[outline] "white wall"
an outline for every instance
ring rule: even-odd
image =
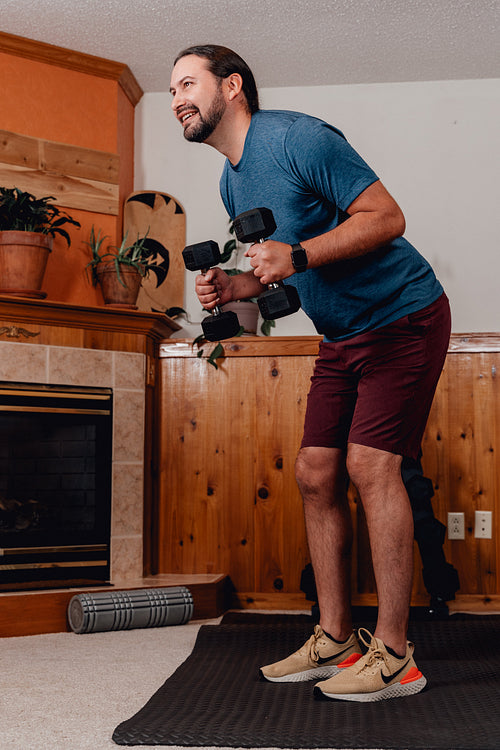
[[[500,170],[499,128],[500,116],[500,79],[485,80],[429,82],[267,89],[260,91],[262,107],[300,110],[321,117],[343,130],[347,138],[374,169],[401,206],[407,219],[407,237],[431,263],[450,297],[454,332],[500,331],[500,308],[498,289],[500,274],[500,191],[498,185]],[[223,162],[222,156],[208,146],[186,142],[170,108],[171,98],[169,93],[145,94],[136,109],[136,189],[158,190],[172,194],[185,207],[187,218],[187,244],[211,238],[223,244],[227,237],[227,219],[218,191],[218,181]],[[276,335],[292,335],[314,333],[312,326],[302,313],[277,321]],[[199,321],[203,316],[193,291],[193,274],[186,274],[185,306],[193,319]]]

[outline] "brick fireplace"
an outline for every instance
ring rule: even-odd
[[[0,295],[0,381],[111,390],[113,399],[111,545],[110,583],[114,588],[127,589],[187,585],[193,595],[195,606],[193,617],[197,619],[217,616],[226,610],[229,581],[224,573],[185,575],[158,572],[157,534],[152,531],[158,524],[158,481],[159,471],[157,449],[159,414],[161,408],[158,369],[160,344],[181,326],[163,314],[99,307],[88,307],[45,300],[30,300]],[[67,607],[77,588],[0,591],[0,637],[68,631]]]
[[[146,367],[146,355],[141,353],[87,349],[87,348],[51,346],[17,342],[0,342],[0,380],[9,382],[40,383],[56,385],[109,388],[113,391],[113,430],[111,520],[111,580],[139,579],[143,573],[143,503]]]
[[[150,524],[154,492],[151,463],[154,459],[154,442],[155,384],[159,344],[179,328],[178,324],[163,314],[109,307],[88,307],[46,300],[37,300],[0,296],[0,381],[43,384],[61,386],[111,389],[113,405],[112,446],[111,568],[110,577],[112,582],[136,579],[151,572],[154,567],[154,551],[144,530],[144,517]]]

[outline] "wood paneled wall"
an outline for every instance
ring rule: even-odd
[[[460,593],[490,597],[500,594],[500,582],[498,574],[500,550],[500,528],[498,523],[500,508],[500,345],[477,341],[471,336],[468,341],[452,342],[428,423],[423,446],[424,457],[423,464],[427,475],[433,479],[435,490],[434,505],[436,514],[445,524],[448,511],[465,513],[465,540],[445,541],[446,558],[459,569],[461,585]],[[474,535],[474,510],[488,510],[493,512],[493,539],[476,539]]]
[[[160,491],[154,535],[156,573],[229,573],[236,590],[236,599],[241,606],[293,607],[304,603],[299,578],[308,558],[301,500],[294,479],[294,460],[300,443],[307,392],[319,338],[247,338],[225,342],[225,356],[216,371],[186,342],[169,342],[161,347],[160,361],[159,476]],[[500,593],[496,570],[500,544],[496,530],[491,541],[474,539],[474,509],[492,510],[494,530],[500,512],[498,455],[500,451],[500,399],[497,373],[500,367],[500,335],[468,336],[454,335],[423,443],[425,472],[435,484],[435,515],[445,524],[448,510],[466,513],[466,540],[445,543],[447,559],[459,569],[462,601],[471,596],[493,601]],[[354,492],[349,493],[356,538],[352,583],[355,603],[375,604],[376,596],[363,511]],[[421,562],[415,549],[416,572],[412,600],[415,605],[429,602],[420,573]]]

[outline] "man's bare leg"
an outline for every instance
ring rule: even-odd
[[[345,466],[345,452],[335,448],[305,447],[299,452],[296,463],[296,478],[303,498],[306,528],[310,555],[314,571],[320,612],[320,623],[323,630],[339,641],[345,641],[352,633],[350,594],[351,553],[352,547],[352,525],[347,496],[347,478]]]
[[[347,466],[351,478],[358,490],[365,512],[369,533],[372,558],[377,588],[379,610],[375,636],[400,655],[405,654],[413,571],[413,517],[407,493],[401,478],[401,456],[361,445],[349,444]]]

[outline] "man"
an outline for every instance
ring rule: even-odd
[[[360,701],[370,701],[418,693],[427,683],[413,660],[413,645],[406,641],[412,578],[413,528],[411,507],[401,477],[402,456],[417,458],[433,396],[446,354],[451,328],[448,300],[428,263],[402,236],[406,225],[402,212],[373,171],[350,146],[340,131],[317,119],[300,113],[260,110],[254,78],[244,60],[225,47],[210,45],[187,48],[175,60],[171,81],[172,107],[187,140],[208,143],[227,157],[220,184],[222,198],[231,218],[244,211],[263,205],[272,210],[278,228],[271,238],[246,250],[253,270],[230,278],[219,267],[196,279],[197,296],[206,308],[257,295],[270,283],[283,280],[297,286],[303,308],[324,338],[311,382],[302,445],[296,461],[296,477],[303,498],[309,549],[314,569],[321,621],[305,645],[285,660],[261,668],[261,676],[272,681],[322,680],[314,688],[316,697]],[[347,475],[357,487],[367,519],[379,604],[375,634],[360,635],[368,649],[364,655],[352,627],[349,586],[352,531],[346,493]]]

